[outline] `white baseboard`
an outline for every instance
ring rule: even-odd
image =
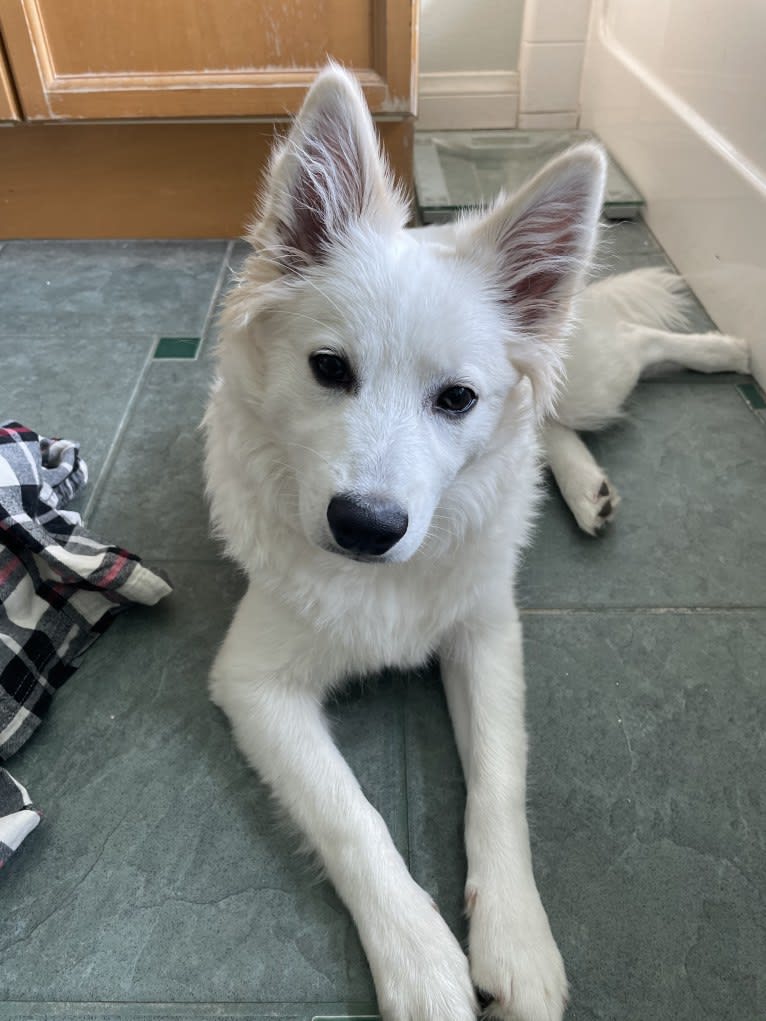
[[[472,72],[421,73],[418,80],[419,96],[417,128],[428,130],[463,130],[517,127],[519,99],[519,74],[515,71]]]

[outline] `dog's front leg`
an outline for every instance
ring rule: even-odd
[[[289,613],[252,590],[244,598],[212,671],[211,697],[228,715],[240,748],[319,855],[329,876],[354,918],[373,973],[381,1013],[387,1021],[474,1021],[475,999],[466,957],[425,891],[413,881],[380,816],[365,798],[354,775],[332,741],[324,720],[320,701],[328,683],[322,683],[321,638],[305,630]]]
[[[502,595],[453,630],[441,651],[443,679],[467,785],[466,830],[467,859],[466,908],[470,918],[470,960],[475,985],[492,997],[491,1016],[510,1021],[559,1021],[563,1014],[568,993],[564,967],[534,882],[525,807],[526,747],[521,631],[517,611],[510,596]]]

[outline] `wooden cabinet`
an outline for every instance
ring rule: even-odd
[[[0,134],[0,237],[222,237],[240,234],[253,209],[253,199],[276,135],[298,109],[317,70],[331,56],[357,73],[395,173],[407,187],[411,182],[417,63],[417,0],[0,0],[0,120],[7,124]]]
[[[409,0],[0,0],[0,25],[24,115],[29,120],[146,118],[277,117],[296,111],[318,66],[323,64],[329,55],[357,71],[373,113],[403,116],[414,113],[414,82],[415,4]]]
[[[10,75],[1,44],[0,45],[0,121],[9,121],[18,119],[18,113],[13,86]]]

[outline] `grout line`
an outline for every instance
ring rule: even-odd
[[[246,1000],[191,1001],[178,999],[170,1001],[148,1000],[115,1000],[63,1001],[47,999],[17,1000],[0,1000],[0,1008],[10,1007],[14,1009],[14,1015],[0,1014],[0,1021],[10,1018],[16,1021],[21,1017],[26,1018],[28,1010],[43,1007],[67,1010],[66,1014],[35,1014],[34,1017],[44,1017],[46,1021],[54,1021],[57,1017],[63,1021],[73,1021],[77,1018],[93,1019],[93,1008],[115,1007],[127,1009],[130,1013],[124,1017],[133,1017],[140,1021],[149,1021],[146,1009],[172,1010],[174,1014],[162,1015],[162,1021],[178,1018],[187,1021],[199,1018],[208,1021],[211,1011],[223,1008],[226,1014],[215,1013],[223,1019],[251,1021],[253,1013],[257,1010],[259,1018],[263,1016],[260,1012],[278,1007],[297,1009],[309,1008],[313,1017],[316,1009],[348,1009],[357,1011],[353,1015],[345,1014],[319,1015],[321,1021],[343,1021],[347,1018],[362,1018],[371,1021],[380,1021],[380,1015],[367,1013],[372,1009],[369,1001],[350,999],[343,1001],[344,1005],[339,1007],[338,1002],[323,999],[254,1001]],[[274,1016],[274,1021],[300,1021],[293,1014],[278,1017]],[[68,1008],[74,1008],[85,1012],[73,1014]],[[15,1012],[17,1008],[21,1010],[21,1015]],[[183,1014],[174,1011],[183,1010]]]
[[[766,605],[750,604],[710,606],[612,606],[529,608],[519,608],[519,614],[523,616],[553,616],[598,615],[630,615],[640,613],[650,615],[709,615],[718,614],[731,615],[750,612],[761,613],[766,612]]]
[[[616,605],[595,604],[571,607],[550,607],[518,606],[518,613],[523,616],[555,616],[620,615],[643,614],[656,616],[674,614],[689,616],[696,615],[713,615],[717,614],[732,615],[743,613],[766,613],[766,604],[737,604],[701,606],[685,605],[662,606],[641,604],[631,605]],[[246,574],[237,564],[222,553],[217,557],[196,558],[182,557],[154,556],[141,551],[141,560],[146,565],[203,565],[228,567],[246,579]]]
[[[144,362],[119,422],[112,442],[100,472],[82,512],[83,523],[87,524],[91,513],[96,507],[97,500],[101,493],[107,477],[113,465],[124,435],[128,421],[137,402],[140,391],[147,376],[153,360],[153,356],[157,341],[157,337],[153,337],[149,346]]]
[[[704,373],[691,370],[679,370],[679,376],[659,376],[640,378],[638,385],[655,384],[675,385],[682,383],[695,385],[706,384],[712,384],[722,386],[730,385],[735,387],[749,382],[752,377],[746,375],[734,373]],[[731,376],[735,378],[725,378]]]
[[[230,239],[227,244],[223,257],[221,266],[218,273],[200,335],[200,345],[194,360],[199,360],[207,348],[208,335],[212,327],[216,309],[220,298],[225,280],[231,268],[231,258],[235,241]]]
[[[409,761],[408,722],[409,716],[408,711],[410,699],[409,685],[404,684],[404,697],[401,701],[402,764],[402,774],[405,796],[405,806],[404,811],[406,850],[406,863],[408,871],[412,873],[412,820],[409,793]]]

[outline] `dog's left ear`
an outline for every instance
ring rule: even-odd
[[[321,260],[337,241],[343,238],[354,224],[362,221],[379,230],[399,229],[404,223],[406,211],[390,180],[390,175],[380,152],[373,123],[361,90],[355,78],[336,64],[330,63],[315,80],[285,142],[277,147],[268,172],[261,216],[249,235],[256,249],[273,258],[283,271],[299,272],[302,267]]]
[[[495,293],[507,313],[512,340],[512,360],[532,381],[538,406],[543,413],[551,408],[562,369],[562,343],[571,321],[573,296],[582,287],[595,245],[606,174],[606,157],[597,144],[585,143],[552,160],[528,185],[510,199],[502,199],[491,212],[476,222],[465,222],[458,230],[456,240],[458,254],[483,261]]]

